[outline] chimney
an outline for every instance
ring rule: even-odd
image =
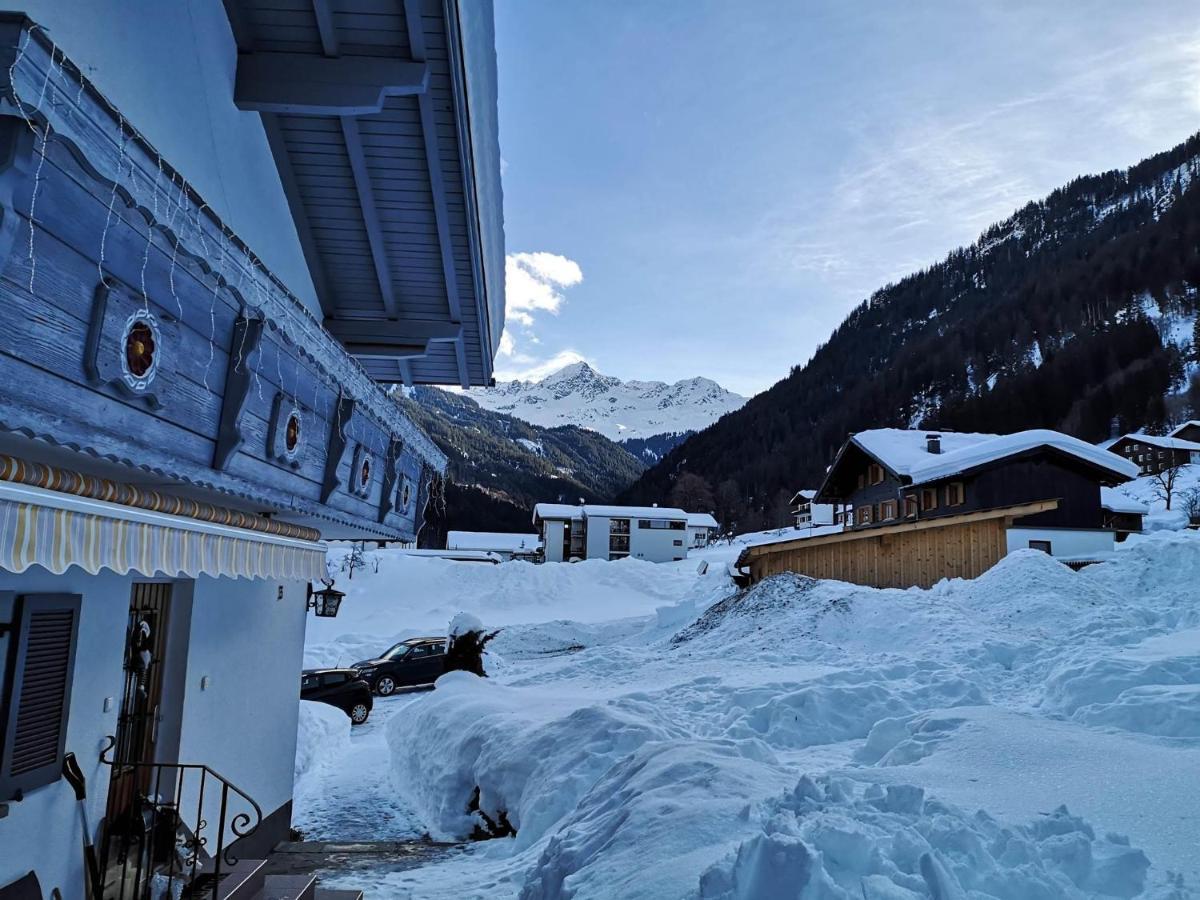
[[[927,452],[934,454],[939,454],[942,452],[941,447],[941,435],[937,433],[930,433],[926,435],[927,448]]]

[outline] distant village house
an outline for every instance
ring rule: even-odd
[[[539,503],[534,508],[533,522],[539,529],[545,563],[589,559],[617,560],[629,557],[654,562],[678,561],[686,558],[689,545],[689,514],[678,508],[617,506],[584,504],[577,506],[565,504]]]
[[[1180,425],[1173,429],[1169,434],[1170,437],[1176,438],[1200,444],[1200,420],[1191,420]]]
[[[814,502],[817,492],[813,489],[802,489],[793,496],[791,502],[791,507],[796,529],[807,529],[832,525],[840,521],[840,511],[836,504]]]
[[[714,517],[708,513],[687,513],[688,547],[692,549],[700,549],[708,546],[719,534],[720,526]]]
[[[1174,432],[1170,435],[1163,436],[1133,433],[1105,442],[1099,446],[1134,462],[1142,475],[1155,475],[1175,467],[1200,463],[1200,442],[1177,437]],[[1200,438],[1200,423],[1191,422],[1175,430],[1188,432],[1193,427]]]

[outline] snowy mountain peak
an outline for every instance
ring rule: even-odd
[[[548,375],[538,381],[515,381],[502,383],[493,388],[470,392],[470,396],[486,409],[511,415],[533,424],[545,427],[572,425],[592,429],[616,441],[701,430],[725,414],[741,407],[747,399],[724,389],[712,379],[697,377],[670,384],[658,381],[626,381],[598,372],[586,362],[576,362]]]

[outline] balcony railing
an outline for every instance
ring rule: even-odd
[[[101,900],[149,900],[160,897],[218,898],[221,878],[237,865],[233,842],[253,834],[263,819],[261,807],[246,793],[205,764],[120,762],[111,757],[117,741],[111,735],[99,758],[113,768],[108,820],[100,852]]]

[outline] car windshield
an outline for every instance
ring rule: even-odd
[[[409,653],[412,649],[412,645],[401,643],[392,647],[381,656],[382,659],[397,659],[402,657]]]

